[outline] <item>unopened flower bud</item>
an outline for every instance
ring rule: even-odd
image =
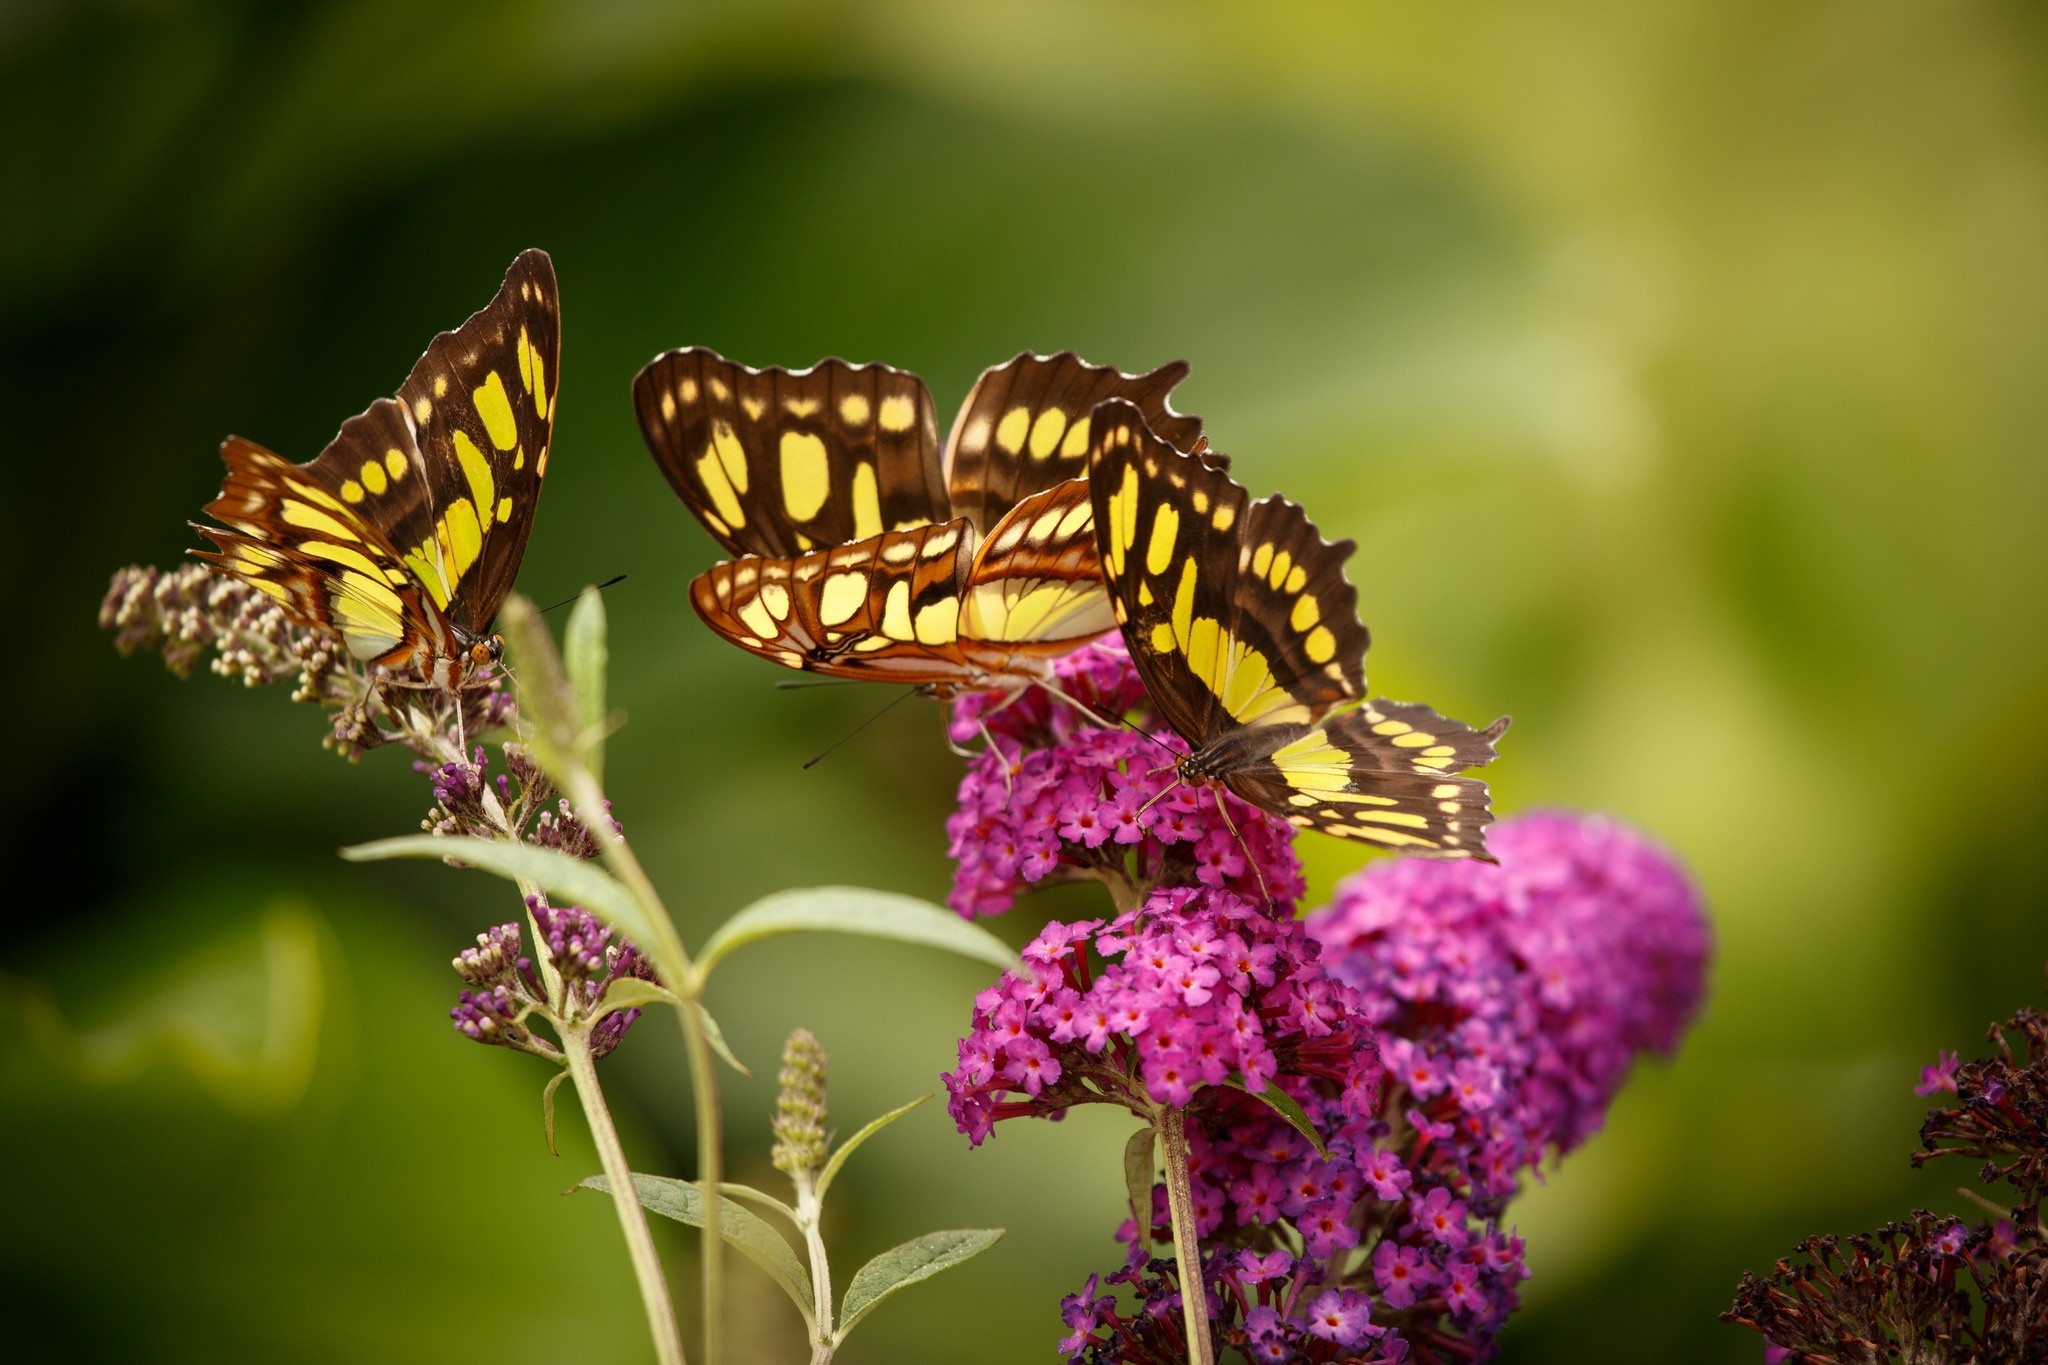
[[[771,1124],[776,1140],[771,1156],[774,1167],[792,1177],[814,1174],[825,1162],[828,1151],[826,1092],[827,1056],[815,1037],[800,1027],[790,1034],[783,1054],[777,1110]]]

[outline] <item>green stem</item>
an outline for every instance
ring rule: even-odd
[[[615,1209],[631,1257],[660,1365],[685,1365],[685,1355],[669,1291],[621,1143],[604,1100],[589,1047],[587,1027],[575,1026],[561,1030],[564,1054],[614,1200]]]
[[[596,839],[604,862],[639,902],[655,935],[656,962],[676,973],[678,980],[664,983],[682,999],[678,1014],[688,1061],[697,1117],[700,1182],[705,1200],[705,1224],[700,1257],[704,1328],[704,1354],[707,1365],[720,1365],[722,1351],[724,1238],[720,1235],[723,1173],[720,1108],[714,1059],[698,1013],[703,984],[668,911],[626,840],[613,836],[601,789],[590,771],[578,762],[557,777],[558,784],[565,789],[580,820]]]
[[[796,1193],[796,1223],[805,1237],[813,1285],[816,1332],[812,1347],[812,1365],[824,1365],[831,1360],[836,1349],[832,1284],[829,1261],[822,1235],[822,1206],[817,1196],[811,1173],[806,1169],[793,1177]]]
[[[1190,1365],[1214,1365],[1215,1355],[1211,1340],[1192,1192],[1184,1108],[1161,1106],[1155,1111],[1154,1126],[1160,1134],[1173,1235],[1178,1265]]]
[[[701,1251],[701,1275],[706,1359],[709,1365],[718,1365],[722,1348],[722,1274],[724,1243],[722,1228],[722,1123],[715,1060],[702,1025],[694,991],[676,1012],[680,1016],[695,1099],[699,1156],[699,1182],[703,1191],[706,1218]]]

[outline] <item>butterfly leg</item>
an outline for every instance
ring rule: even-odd
[[[1014,786],[1012,778],[1012,764],[1008,755],[1003,752],[994,735],[987,726],[985,720],[978,718],[977,722],[987,751],[993,751],[1002,762],[1002,773],[1005,786],[1006,802],[1014,799]]]
[[[1137,814],[1141,815],[1182,786],[1183,782],[1177,779],[1145,802]],[[1149,777],[1155,777],[1163,773],[1177,770],[1174,764],[1153,770],[1146,775]]]
[[[1263,875],[1245,840],[1228,813],[1221,787],[1211,787],[1218,812],[1232,836],[1238,843],[1248,866],[1253,872],[1268,911],[1272,912],[1278,910]]]
[[[1059,687],[1049,679],[1039,679],[1036,684],[1050,695],[1066,704],[1097,725],[1111,729],[1118,723],[1115,719],[1108,717],[1091,705],[1081,701]]]
[[[466,718],[460,694],[456,692],[447,692],[442,695],[453,700],[457,735],[457,752],[467,758],[469,751],[466,734]]]

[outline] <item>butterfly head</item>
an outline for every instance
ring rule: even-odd
[[[455,682],[465,682],[481,669],[500,665],[504,651],[504,637],[496,633],[476,637],[459,632],[457,639],[456,661],[461,676]]]

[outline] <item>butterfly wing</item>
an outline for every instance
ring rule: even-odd
[[[751,653],[788,667],[868,681],[952,685],[970,681],[974,668],[959,652],[958,629],[962,586],[970,559],[972,526],[963,519],[896,532],[794,557],[750,556],[714,566],[691,583],[691,601],[701,618],[718,634]]]
[[[1342,574],[1354,544],[1326,542],[1299,506],[1276,496],[1254,503],[1228,476],[1166,446],[1128,404],[1110,402],[1095,411],[1095,504],[1103,568],[1127,644],[1157,709],[1192,746],[1184,773],[1223,782],[1241,797],[1298,825],[1409,852],[1484,857],[1483,829],[1490,819],[1485,783],[1453,774],[1491,761],[1505,719],[1483,733],[1415,704],[1363,700],[1367,631],[1356,615],[1356,592]]]
[[[1235,536],[1238,564],[1229,629],[1254,657],[1265,660],[1291,697],[1319,713],[1365,695],[1364,658],[1370,635],[1358,616],[1356,591],[1344,575],[1344,566],[1357,547],[1351,539],[1327,543],[1301,507],[1275,494],[1252,504]],[[1205,552],[1228,554],[1230,548],[1218,542]]]
[[[750,369],[696,347],[666,352],[642,369],[632,384],[642,435],[667,480],[708,531],[731,553],[785,559],[894,530],[949,521],[931,397],[918,376],[888,367],[826,360],[807,370]]]
[[[518,574],[548,463],[559,373],[560,317],[556,276],[548,254],[532,248],[515,259],[495,299],[454,331],[437,335],[398,392],[398,407],[413,426],[411,451],[385,439],[386,431],[349,426],[320,459],[359,464],[369,512],[459,631],[475,636],[486,631]],[[388,466],[394,450],[410,457],[420,478],[393,482],[382,494],[369,491],[378,461]]]
[[[1243,724],[1310,723],[1319,713],[1315,700],[1298,701],[1275,678],[1270,657],[1236,631],[1240,571],[1239,528],[1248,520],[1250,505],[1245,489],[1198,457],[1176,451],[1148,429],[1140,410],[1124,400],[1108,400],[1092,413],[1092,493],[1099,550],[1106,584],[1133,661],[1161,715],[1197,750]]]
[[[221,451],[229,470],[219,496],[204,510],[232,530],[194,523],[218,548],[194,553],[221,570],[249,581],[304,626],[336,632],[357,659],[425,671],[435,658],[453,655],[457,647],[445,618],[378,528],[337,491],[330,491],[312,465],[296,465],[242,438],[229,438]]]
[[[358,657],[386,662],[453,657],[462,638],[485,630],[518,572],[547,460],[559,343],[559,314],[552,265],[545,253],[532,249],[515,260],[495,300],[456,330],[436,336],[394,399],[381,399],[347,422],[317,458],[299,466],[239,437],[222,446],[228,477],[206,513],[240,535],[200,527],[221,549],[201,557],[240,576],[282,586],[281,602],[305,624],[338,629]]]
[[[1186,362],[1175,361],[1142,375],[1128,375],[1112,367],[1090,365],[1068,350],[1049,357],[1024,352],[1002,365],[990,368],[979,378],[957,417],[946,447],[944,466],[953,515],[968,517],[987,534],[1016,505],[1034,494],[1089,473],[1091,415],[1098,403],[1118,397],[1135,405],[1154,432],[1177,449],[1192,450],[1201,439],[1201,419],[1173,411],[1168,400],[1171,390],[1189,373]]]
[[[1376,699],[1330,717],[1267,754],[1227,774],[1223,780],[1236,794],[1305,828],[1404,852],[1431,856],[1488,858],[1483,835],[1492,818],[1485,781],[1451,775],[1490,762],[1496,755],[1495,744],[1507,727],[1506,717],[1482,732],[1422,705]]]
[[[959,628],[962,649],[985,673],[1030,676],[1037,672],[1034,662],[1060,654],[1117,627],[1103,579],[1093,524],[1093,506],[1088,479],[1071,479],[1028,497],[1010,509],[979,548],[967,576]]]

